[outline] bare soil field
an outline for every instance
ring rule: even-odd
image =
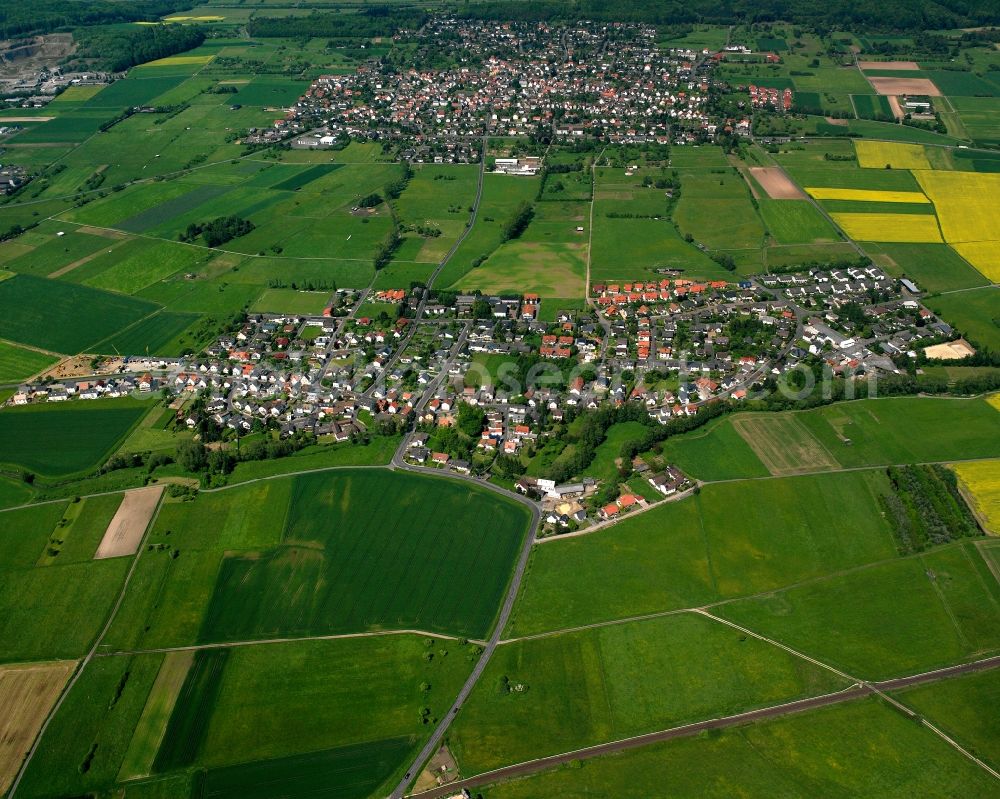
[[[793,415],[753,416],[735,419],[732,425],[774,476],[787,476],[820,470],[836,470],[841,466],[815,437]]]
[[[7,123],[21,123],[44,122],[50,121],[55,118],[51,116],[4,116],[0,118],[0,122]]]
[[[896,119],[902,119],[905,115],[905,113],[900,105],[898,97],[891,95],[887,99],[893,114]]]
[[[901,71],[908,70],[919,70],[920,68],[916,61],[859,61],[858,65],[861,70],[897,70]]]
[[[156,508],[163,490],[162,485],[127,491],[121,504],[110,522],[94,557],[100,559],[132,555],[137,551],[144,533]]]
[[[941,96],[941,92],[931,80],[926,78],[902,78],[868,77],[868,80],[879,95],[889,96],[912,95]]]
[[[837,126],[846,127],[848,124],[848,120],[844,118],[840,118],[824,117],[825,121],[829,124]]]
[[[90,356],[82,355],[67,358],[57,364],[44,375],[57,379],[88,376],[96,372],[91,365],[92,360]],[[103,359],[96,373],[105,374],[116,374],[124,364],[123,358],[112,357]]]
[[[751,167],[750,172],[771,199],[781,200],[786,199],[804,199],[806,195],[796,186],[780,168],[772,167]]]
[[[5,792],[16,775],[25,755],[30,748],[37,734],[76,666],[76,661],[62,661],[53,663],[19,664],[0,667],[0,794]]]

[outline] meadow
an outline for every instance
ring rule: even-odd
[[[696,241],[714,250],[760,248],[765,230],[754,207],[746,184],[741,175],[733,169],[681,173],[681,197],[672,216],[683,235],[691,234]],[[726,219],[726,225],[719,225],[720,219]]]
[[[845,468],[997,456],[1000,452],[991,430],[995,424],[994,411],[983,399],[962,399],[919,397],[891,397],[836,403],[807,411],[791,412],[799,424],[795,426],[798,453],[784,448],[786,413],[751,416],[736,413],[697,431],[667,439],[663,444],[664,456],[688,473],[705,481],[759,476],[768,473],[760,459],[738,433],[739,419],[755,418],[754,435],[762,438],[757,448],[767,446],[773,457],[783,460],[779,468],[806,471],[817,468],[830,468],[833,462]],[[950,296],[968,297],[968,293]]]
[[[888,274],[911,279],[923,290],[934,292],[971,288],[988,284],[986,278],[948,246],[943,244],[882,243],[865,245],[865,250],[877,265],[885,269]]]
[[[0,437],[4,442],[3,463],[23,468],[47,477],[63,477],[88,471],[101,464],[118,445],[149,408],[143,400],[123,399],[90,402],[76,401],[9,407],[0,411]]]
[[[760,213],[769,233],[779,244],[806,244],[839,240],[837,232],[812,204],[803,200],[782,200],[760,199],[758,203]]]
[[[584,287],[586,244],[540,243],[524,241],[512,241],[502,245],[482,265],[471,270],[454,285],[455,289],[469,291],[477,289],[488,294],[512,293],[517,294],[528,292],[547,298],[582,298],[586,295]]]
[[[1000,316],[1000,289],[995,286],[988,286],[971,291],[927,297],[926,305],[976,344],[994,349],[1000,348],[1000,324],[996,321]]]
[[[538,179],[491,174],[485,174],[483,182],[483,192],[476,221],[468,235],[456,251],[440,274],[436,285],[442,288],[454,286],[473,268],[473,263],[481,258],[488,258],[502,243],[501,228],[520,203],[533,200],[538,190]]]
[[[713,608],[713,612],[854,675],[867,679],[883,679],[982,657],[1000,651],[1000,588],[973,543],[964,543],[832,576],[759,597],[735,601]]]
[[[536,547],[511,622],[509,635],[526,635],[583,624],[704,605],[728,597],[751,594],[895,556],[893,538],[879,511],[878,496],[887,490],[885,478],[874,471],[786,478],[764,481],[741,481],[704,486],[698,496],[665,504],[600,532],[561,541],[557,539]],[[733,509],[738,508],[739,523],[734,523]],[[811,508],[808,516],[802,516],[801,507]]]
[[[805,796],[820,790],[825,798],[843,799],[876,794],[887,799],[907,799],[915,794],[942,799],[966,791],[987,796],[994,788],[992,778],[927,729],[913,723],[877,699],[868,699],[770,721],[645,747],[544,772],[539,775],[495,785],[483,792],[485,799],[529,799],[540,796],[613,796],[634,799],[656,796],[665,799],[708,799],[722,795],[738,795],[751,799],[771,799],[779,786],[788,796]],[[832,764],[850,763],[850,769]]]
[[[966,675],[935,685],[921,686],[894,693],[897,699],[929,720],[975,754],[989,762],[994,763],[1000,760],[1000,732],[995,715],[983,712],[984,708],[995,707],[1000,698],[1000,681],[995,670],[983,673]]]
[[[847,681],[784,651],[696,614],[682,614],[501,645],[451,730],[448,741],[465,775],[479,773],[499,766],[656,730],[847,687]]]

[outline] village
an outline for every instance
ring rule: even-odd
[[[588,310],[562,313],[551,322],[540,321],[537,295],[495,296],[426,291],[423,287],[375,291],[337,290],[320,317],[254,313],[195,357],[166,359],[138,355],[116,362],[114,373],[81,379],[45,380],[21,386],[8,402],[15,405],[159,394],[176,410],[175,427],[224,441],[271,429],[282,438],[304,433],[330,442],[365,442],[372,434],[404,435],[400,463],[489,479],[541,501],[549,531],[564,532],[607,521],[668,497],[685,495],[696,486],[671,464],[634,459],[623,469],[644,491],[609,491],[596,480],[562,483],[526,475],[526,467],[558,442],[574,419],[606,407],[634,406],[658,424],[695,415],[702,406],[724,399],[740,403],[804,365],[821,361],[835,373],[848,377],[895,373],[921,349],[945,346],[954,358],[953,330],[919,303],[919,288],[909,280],[898,281],[872,265],[725,281],[699,282],[677,277],[593,286]],[[364,307],[381,309],[376,316],[358,314]]]
[[[435,16],[422,30],[399,32],[395,42],[416,48],[412,65],[404,69],[372,60],[350,74],[320,76],[273,130],[253,132],[261,141],[297,133],[292,146],[310,148],[332,147],[343,137],[397,142],[403,145],[399,157],[419,161],[424,148],[446,162],[468,163],[478,159],[478,148],[468,143],[483,136],[538,136],[544,138],[606,137],[611,142],[666,142],[674,135],[710,133],[706,108],[712,62],[711,52],[657,47],[655,29],[641,25],[581,23],[573,26],[502,24]],[[447,53],[448,66],[437,65]]]

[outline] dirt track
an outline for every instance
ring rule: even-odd
[[[463,789],[476,788],[506,780],[530,775],[572,762],[694,735],[704,732],[797,713],[867,697],[877,693],[911,687],[973,672],[989,670],[1000,667],[1000,655],[972,663],[959,665],[921,674],[870,684],[856,685],[837,693],[814,697],[716,719],[709,720],[576,750],[506,767],[410,796],[422,799],[439,799],[459,793]]]

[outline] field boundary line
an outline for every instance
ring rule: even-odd
[[[918,552],[905,555],[898,555],[853,566],[833,572],[806,578],[778,587],[763,590],[748,594],[723,598],[696,606],[669,609],[568,627],[548,630],[503,639],[499,644],[510,644],[525,640],[530,640],[583,631],[589,629],[639,622],[671,615],[708,610],[741,601],[763,598],[794,589],[884,566],[901,561],[919,559],[927,552]],[[962,538],[937,546],[934,551],[946,551],[967,544],[972,539]],[[980,540],[979,544],[988,543]]]
[[[886,695],[885,691],[932,683],[971,673],[1000,668],[1000,656],[989,658],[876,683],[856,684],[835,692],[805,698],[641,734],[504,766],[429,790],[407,795],[413,799],[442,799],[464,789],[497,784],[504,780],[528,776],[570,763],[695,735],[706,731],[723,729],[808,711],[877,695],[909,717],[918,720],[991,774],[998,775],[992,768],[962,748],[959,744],[901,703]]]
[[[97,652],[94,657],[108,657],[129,656],[220,649],[239,648],[252,646],[291,643],[380,637],[385,636],[410,635],[457,641],[466,640],[473,644],[484,645],[485,641],[470,638],[466,639],[452,634],[416,629],[398,629],[394,630],[367,631],[350,633],[337,633],[317,636],[287,637],[221,642],[209,642],[198,644],[158,647],[145,649],[109,650]]]
[[[51,709],[22,762],[15,778],[8,790],[7,799],[13,799],[22,779],[39,747],[49,726],[87,666],[95,656],[102,641],[112,626],[124,601],[129,585],[136,570],[142,553],[144,544],[155,524],[163,504],[163,497],[166,492],[162,492],[154,512],[148,522],[116,600],[108,615],[105,623],[87,654],[79,661],[79,665],[64,687],[58,699]]]

